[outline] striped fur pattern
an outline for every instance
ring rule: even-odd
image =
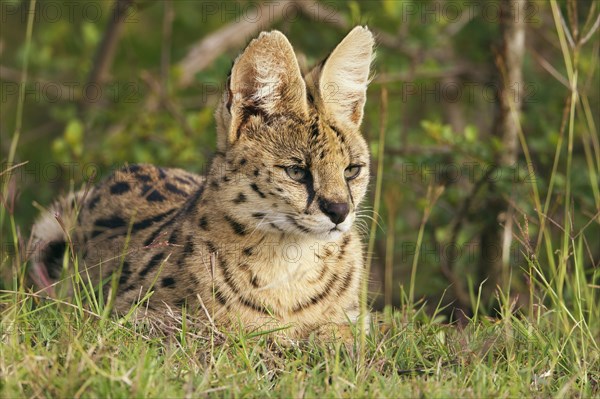
[[[358,206],[365,195],[369,179],[369,150],[359,131],[373,53],[374,39],[367,27],[355,27],[322,64],[303,76],[290,43],[281,32],[261,33],[235,61],[222,101],[217,110],[218,150],[206,176],[149,165],[128,165],[91,189],[58,201],[33,227],[33,243],[41,250],[31,264],[31,274],[38,287],[58,296],[57,283],[65,274],[63,258],[70,241],[78,252],[80,272],[97,284],[119,272],[115,311],[124,313],[149,290],[154,292],[144,307],[152,317],[163,317],[167,306],[173,310],[186,306],[188,314],[210,315],[211,322],[224,327],[239,323],[248,329],[288,326],[283,332],[292,337],[305,337],[313,331],[329,333],[359,317],[359,288],[363,273],[362,241],[353,226]]]

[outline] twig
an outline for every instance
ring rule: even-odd
[[[161,85],[161,97],[166,97],[167,95],[169,78],[170,60],[170,51],[172,32],[172,25],[175,15],[172,0],[164,0],[164,8],[163,29],[161,55],[161,77],[160,81]]]
[[[567,13],[572,30],[572,35],[574,39],[574,42],[578,42],[579,34],[579,30],[577,14],[577,0],[567,0]]]
[[[211,65],[213,61],[228,50],[241,47],[249,38],[279,21],[286,16],[286,10],[292,6],[308,18],[329,24],[343,30],[349,30],[352,26],[341,14],[334,9],[318,2],[301,0],[286,0],[268,4],[261,4],[257,6],[257,15],[268,15],[268,18],[261,18],[257,21],[252,21],[242,18],[219,29],[193,44],[189,52],[177,65],[180,70],[180,77],[176,85],[182,88],[187,87],[193,83],[195,74],[202,71]],[[419,50],[407,47],[405,37],[397,36],[372,28],[371,29],[380,45],[394,49],[415,60],[423,57]]]
[[[268,15],[268,18],[261,18],[257,21],[251,21],[245,18],[240,18],[235,22],[228,24],[193,44],[191,49],[183,59],[177,66],[180,70],[180,77],[176,85],[182,88],[186,87],[193,83],[195,74],[203,70],[212,64],[212,62],[222,54],[231,49],[240,47],[251,37],[283,18],[288,5],[293,2],[289,0],[285,0],[270,4],[268,9],[264,4],[257,5],[257,15],[263,16]]]
[[[456,250],[458,238],[462,225],[466,218],[469,210],[474,199],[480,190],[488,180],[491,174],[496,170],[496,166],[491,166],[486,172],[474,185],[469,195],[465,198],[454,219],[452,226],[450,239],[447,246],[448,252],[441,262],[441,270],[445,277],[452,283],[455,294],[459,303],[463,309],[467,308],[470,300],[464,289],[463,282],[458,278],[454,272],[454,263],[456,259]]]
[[[322,22],[325,22],[344,30],[349,30],[352,26],[339,12],[319,2],[298,0],[294,2],[299,11],[309,18]],[[397,50],[412,59],[419,58],[419,50],[410,48],[405,45],[406,41],[403,37],[393,35],[370,27],[377,40],[378,44]]]
[[[538,53],[532,46],[528,46],[528,49],[541,66],[557,80],[567,88],[570,88],[569,82],[560,72],[556,70],[556,68]]]
[[[5,169],[0,171],[0,176],[1,176],[8,172],[24,165],[28,163],[30,161],[25,161],[15,165],[9,166],[9,167]]]
[[[581,46],[587,42],[594,34],[598,29],[600,26],[600,14],[599,14],[596,19],[593,25],[588,32],[584,37],[580,39],[579,44]]]
[[[562,13],[559,8],[558,11],[560,18],[560,22],[564,30],[565,35],[567,40],[568,41],[571,48],[575,48],[575,43],[572,37],[571,33]]]
[[[135,0],[116,0],[107,28],[94,58],[93,67],[87,80],[88,84],[102,84],[105,80],[113,61],[118,42],[128,10],[133,4]],[[80,103],[82,107],[86,107],[89,103],[83,95]]]

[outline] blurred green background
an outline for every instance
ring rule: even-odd
[[[531,188],[535,185],[544,204],[552,178],[546,224],[552,238],[559,239],[565,215],[572,220],[573,238],[584,228],[582,251],[590,285],[599,284],[600,238],[598,180],[600,149],[598,145],[599,108],[598,31],[593,28],[599,14],[597,1],[558,2],[573,42],[591,31],[591,35],[578,49],[578,96],[573,127],[571,176],[567,175],[569,111],[568,75],[550,4],[544,1],[529,1],[524,16],[526,39],[522,66],[523,82],[513,90],[523,103],[519,121],[531,156],[529,165],[519,143],[517,163],[498,164],[503,152],[502,133],[497,130],[503,47],[501,1],[421,1],[277,2],[127,1],[63,1],[40,1],[36,4],[24,105],[23,125],[14,163],[29,161],[13,172],[14,209],[10,210],[25,241],[37,212],[34,202],[47,206],[55,196],[82,185],[93,173],[104,176],[125,163],[148,162],[203,172],[215,147],[214,108],[234,58],[254,35],[242,32],[278,29],[286,34],[301,59],[309,66],[323,59],[355,24],[367,24],[379,38],[373,80],[369,88],[363,130],[373,152],[372,186],[364,206],[378,209],[371,269],[371,293],[375,309],[387,304],[401,305],[408,285],[423,215],[432,209],[422,232],[414,294],[434,306],[440,301],[469,312],[469,286],[475,294],[483,281],[484,309],[492,308],[494,286],[511,287],[513,297],[529,290],[522,272],[528,267],[524,257],[536,256],[548,268],[557,254],[546,252],[547,242],[538,239],[540,222]],[[9,167],[8,155],[15,128],[19,90],[26,46],[26,29],[29,1],[1,1],[0,82],[2,86],[0,127],[2,171]],[[500,252],[493,244],[511,219],[510,259],[499,277],[490,272]],[[204,67],[184,62],[195,49],[211,59]],[[570,181],[571,205],[565,208],[565,185]],[[115,18],[115,4],[124,7],[123,19]],[[381,178],[379,204],[375,204],[377,177]],[[2,267],[11,262],[3,251]],[[3,238],[10,226],[2,222]],[[428,190],[441,194],[434,201]],[[378,176],[377,165],[382,162],[382,174]]]

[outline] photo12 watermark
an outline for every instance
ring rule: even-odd
[[[297,21],[304,14],[310,14],[311,19],[326,23],[335,23],[339,17],[337,8],[335,4],[330,2],[321,2],[267,1],[262,2],[252,1],[247,2],[229,1],[211,1],[198,3],[201,10],[201,21],[206,22],[217,19],[222,22],[245,22],[253,24],[262,24],[266,26],[280,20],[284,21],[288,23]]]
[[[515,2],[507,2],[503,6],[502,2],[481,0],[449,0],[444,2],[435,1],[431,2],[427,1],[398,2],[397,6],[401,8],[402,22],[407,23],[411,21],[418,21],[423,24],[432,23],[450,23],[478,18],[490,23],[498,23],[507,18],[512,18],[516,22],[522,22],[528,24],[535,24],[539,22],[539,5],[534,1],[528,1],[522,10]]]
[[[491,82],[485,83],[479,82],[458,81],[454,82],[403,82],[401,86],[401,93],[400,98],[403,103],[413,102],[417,102],[421,104],[436,104],[466,102],[470,104],[485,103],[498,103],[501,95],[501,88],[500,84]],[[514,82],[507,87],[508,95],[517,103],[534,103],[538,101],[538,85],[532,82]]]
[[[8,82],[4,81],[0,83],[0,103],[16,102],[22,90],[24,101],[39,103],[50,103],[83,101],[89,103],[111,102],[114,103],[139,103],[143,97],[142,88],[139,82],[133,81],[117,81],[106,83],[101,85],[93,82],[86,83],[75,81],[60,81],[30,82],[25,84],[14,82]]]
[[[140,21],[138,7],[136,3],[132,2],[125,7],[114,7],[112,2],[74,1],[76,0],[59,1],[45,0],[36,2],[35,9],[31,10],[27,2],[5,1],[0,2],[0,22],[6,23],[12,20],[25,24],[31,13],[35,23],[54,23],[63,22],[74,23],[78,21],[84,21],[92,23],[99,23],[110,19],[121,20],[125,23],[137,23]]]
[[[472,184],[480,182],[489,182],[487,183],[506,181],[514,183],[530,183],[536,181],[536,172],[532,163],[518,162],[512,165],[504,166],[494,163],[489,163],[469,161],[463,162],[437,162],[433,163],[419,162],[404,162],[393,169],[386,177],[400,183],[417,182],[425,184],[431,183],[442,184],[449,184],[456,183],[460,181],[467,181]]]

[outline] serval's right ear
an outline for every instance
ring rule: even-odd
[[[359,129],[363,116],[363,110],[366,100],[366,92],[369,81],[370,67],[374,57],[373,49],[375,44],[373,35],[367,27],[357,26],[343,39],[324,62],[313,69],[307,76],[307,81],[311,87],[317,87],[320,108],[328,114],[331,119],[336,120],[337,123]]]
[[[279,31],[262,32],[257,39],[252,40],[245,50],[236,60],[233,66],[217,117],[220,132],[219,143],[219,150],[223,151],[240,137],[247,125],[254,121],[267,122],[272,115],[288,115],[292,114],[297,117],[304,118],[308,116],[308,108],[306,98],[306,89],[295,54],[292,47],[284,35]]]

